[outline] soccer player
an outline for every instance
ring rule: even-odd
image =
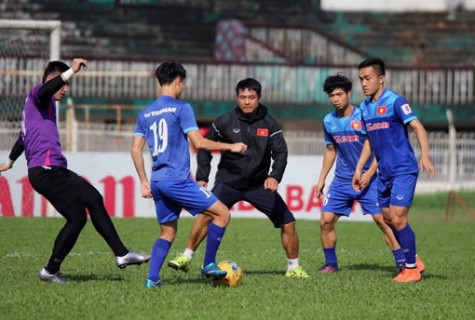
[[[397,269],[403,268],[405,261],[405,257],[390,227],[385,223],[377,202],[376,177],[377,163],[372,155],[363,168],[364,172],[361,179],[362,191],[356,192],[352,187],[352,180],[356,165],[367,134],[362,126],[361,111],[350,103],[352,84],[348,78],[342,75],[326,77],[323,88],[335,110],[324,117],[323,123],[326,147],[320,174],[315,190],[315,196],[323,200],[322,214],[320,220],[320,235],[326,264],[317,271],[324,273],[330,273],[339,271],[335,247],[337,240],[335,225],[341,216],[349,216],[354,201],[357,200],[361,205],[364,214],[370,214],[374,221],[384,234],[384,239],[392,251],[395,259]],[[336,159],[335,176],[326,195],[323,192],[326,178]]]
[[[261,85],[256,79],[248,78],[237,83],[236,90],[236,98],[238,106],[231,111],[217,118],[212,124],[205,137],[212,140],[231,143],[241,141],[247,144],[249,148],[244,157],[226,152],[222,153],[212,192],[229,208],[239,201],[244,200],[250,203],[257,209],[267,215],[275,227],[281,229],[281,240],[287,256],[287,269],[286,276],[293,278],[305,278],[309,276],[299,264],[299,240],[295,225],[295,218],[277,191],[285,170],[288,155],[287,146],[280,128],[276,120],[269,115],[266,107],[260,103],[261,93]],[[168,265],[176,270],[189,271],[193,254],[206,235],[206,230],[210,221],[209,217],[200,214],[194,222],[186,248],[183,254],[169,261]],[[199,184],[206,187],[211,168],[212,156],[210,152],[200,150],[197,156],[198,166],[196,178]],[[273,162],[271,170],[271,159]]]
[[[115,255],[115,263],[120,269],[132,264],[141,264],[148,261],[150,256],[134,252],[127,249],[122,242],[105,208],[101,194],[89,183],[77,174],[67,168],[67,161],[62,152],[56,120],[56,108],[55,101],[59,101],[69,92],[70,78],[87,66],[87,61],[83,59],[74,59],[71,67],[60,61],[50,61],[44,72],[42,83],[35,86],[30,92],[26,100],[22,116],[22,129],[6,163],[0,167],[0,171],[10,169],[24,150],[28,168],[28,178],[34,190],[43,195],[66,220],[66,223],[57,236],[54,244],[52,253],[46,265],[39,271],[38,275],[41,280],[59,283],[67,283],[60,271],[61,264],[72,249],[80,233],[87,221],[86,209],[88,210],[94,227],[107,243]]]
[[[203,267],[201,272],[203,276],[217,278],[224,277],[228,273],[216,266],[216,254],[230,217],[228,208],[211,193],[191,179],[190,172],[190,159],[188,137],[195,148],[211,150],[221,150],[232,153],[237,157],[242,157],[248,148],[244,143],[237,141],[231,144],[225,143],[220,143],[203,138],[198,128],[192,108],[188,103],[178,100],[185,87],[186,71],[181,64],[174,62],[163,62],[156,70],[156,76],[161,87],[160,94],[157,100],[140,112],[138,118],[133,140],[131,153],[134,164],[141,182],[141,193],[144,198],[154,198],[156,213],[161,230],[161,235],[155,242],[153,246],[148,277],[145,283],[146,288],[161,287],[160,271],[177,231],[177,221],[183,207],[193,215],[201,213],[212,220],[207,233],[208,240],[206,246],[206,252]],[[152,172],[150,182],[144,170],[143,150],[146,142],[152,154]]]
[[[385,63],[379,58],[370,58],[360,63],[359,68],[359,77],[364,95],[369,97],[360,104],[363,123],[367,132],[368,138],[365,142],[353,178],[353,187],[357,190],[364,188],[363,169],[373,151],[378,163],[378,201],[386,221],[393,229],[396,238],[405,252],[406,261],[405,268],[393,279],[397,282],[416,282],[421,280],[421,273],[425,268],[416,255],[416,241],[414,232],[408,222],[408,211],[412,204],[419,171],[426,171],[428,175],[435,176],[435,172],[429,156],[429,146],[426,132],[423,126],[412,111],[406,99],[395,92],[385,88]],[[408,137],[407,125],[414,130],[421,148],[421,158],[418,165],[416,158]]]

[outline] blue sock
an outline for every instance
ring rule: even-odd
[[[333,267],[337,267],[338,266],[335,247],[330,247],[332,248],[323,248],[324,252],[325,260],[325,265],[329,265]]]
[[[400,240],[398,236],[397,230],[393,227],[391,227],[392,230],[395,237],[398,242],[399,244],[400,242]]]
[[[405,265],[406,260],[405,256],[404,251],[401,247],[400,249],[394,250],[392,252],[395,260],[396,268],[399,269],[403,268]]]
[[[396,231],[397,237],[401,246],[401,247],[404,251],[406,259],[406,264],[415,264],[416,262],[416,242],[415,235],[412,229],[408,223],[404,228],[398,231]]]
[[[222,227],[218,226],[211,222],[208,229],[207,235],[207,239],[205,256],[203,265],[204,267],[211,263],[216,263],[216,255],[221,241],[227,227]]]
[[[155,242],[153,246],[150,261],[149,271],[148,275],[148,279],[152,280],[153,282],[157,282],[160,278],[160,271],[166,257],[167,256],[172,243],[162,238],[158,238]]]

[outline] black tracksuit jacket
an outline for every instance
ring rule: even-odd
[[[273,177],[280,183],[287,163],[288,149],[279,125],[276,120],[269,115],[265,106],[259,105],[256,113],[251,116],[244,115],[239,107],[228,113],[219,117],[213,122],[205,136],[210,140],[230,143],[243,142],[249,147],[245,154],[233,153],[229,151],[222,152],[215,181],[227,184],[237,189],[242,190],[253,188],[263,184],[267,177]],[[199,150],[197,156],[198,167],[195,180],[208,182],[208,178],[210,173],[212,156],[210,152],[205,150]],[[272,169],[269,173],[272,159]]]

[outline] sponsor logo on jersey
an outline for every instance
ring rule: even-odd
[[[378,106],[376,111],[377,115],[385,115],[387,112],[387,106]]]
[[[369,131],[383,129],[388,129],[390,126],[389,122],[380,122],[378,123],[370,123],[366,124],[366,130]]]
[[[410,104],[405,104],[401,106],[401,108],[405,115],[408,115],[412,113],[412,111],[409,105]]]
[[[240,131],[240,129],[238,128],[234,128],[231,130],[235,133],[239,133]]]
[[[268,129],[260,128],[258,128],[257,131],[257,136],[268,136]]]
[[[356,130],[360,130],[362,129],[362,125],[361,121],[352,120],[350,125],[352,129]]]
[[[355,142],[359,141],[359,137],[356,135],[352,136],[335,136],[333,137],[336,142],[338,143]]]
[[[152,111],[143,115],[145,116],[143,117],[147,118],[157,116],[159,116],[164,113],[175,113],[177,108],[175,107],[167,107],[160,109],[161,110]]]

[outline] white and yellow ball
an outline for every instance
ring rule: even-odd
[[[243,271],[239,264],[235,262],[230,260],[226,260],[218,263],[218,267],[223,270],[227,271],[227,275],[222,278],[214,280],[213,284],[216,286],[227,287],[234,287],[238,286],[241,282],[243,277]]]

